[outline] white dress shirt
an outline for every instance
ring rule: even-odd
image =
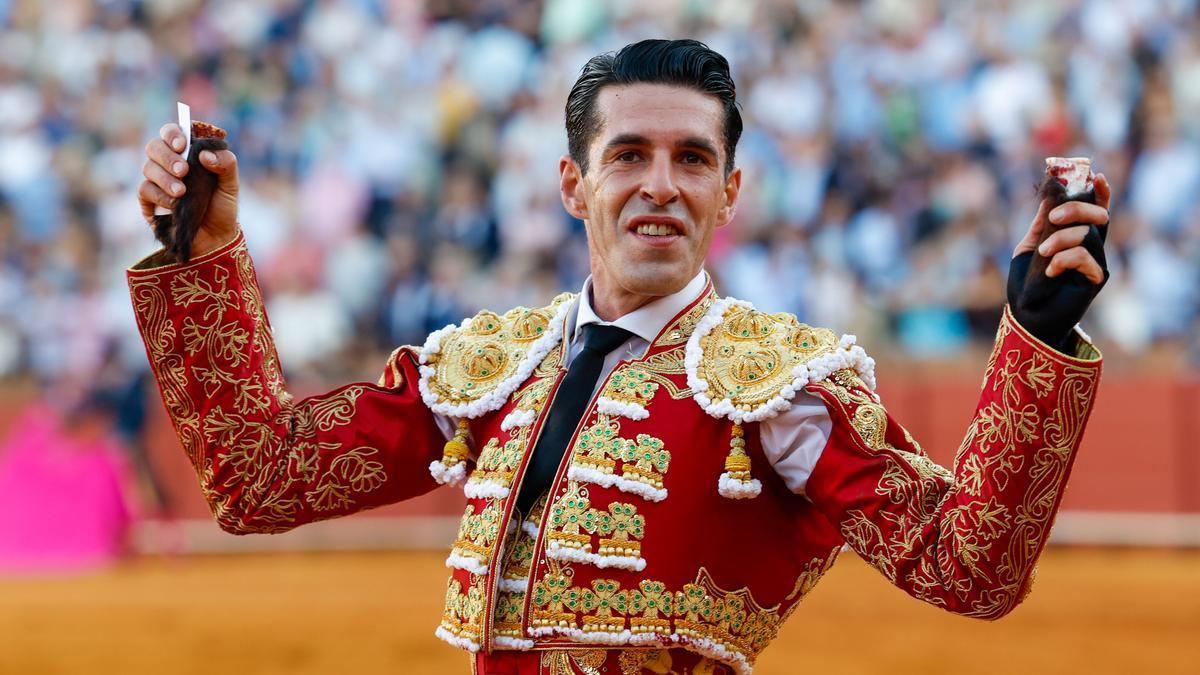
[[[808,479],[821,455],[831,432],[832,421],[827,409],[820,399],[803,391],[797,391],[789,409],[772,418],[762,421],[759,427],[762,450],[776,472],[793,492],[803,494]],[[702,270],[680,291],[657,299],[610,322],[603,321],[594,311],[591,300],[591,277],[587,279],[575,305],[567,315],[564,333],[569,339],[567,347],[567,367],[583,348],[581,328],[590,323],[614,325],[633,333],[628,340],[607,355],[596,388],[600,386],[620,361],[638,358],[644,355],[651,342],[677,314],[699,297],[707,283],[707,274]],[[438,424],[449,439],[455,427],[453,420],[439,416]]]

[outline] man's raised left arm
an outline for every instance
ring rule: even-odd
[[[1029,590],[1036,562],[1048,538],[1096,394],[1101,368],[1100,354],[1075,326],[1107,277],[1102,246],[1108,220],[1109,188],[1103,176],[1096,176],[1097,205],[1070,202],[1051,210],[1044,201],[1027,236],[1015,249],[1008,301],[987,368],[976,412],[950,472],[932,461],[905,429],[892,418],[854,371],[844,370],[805,389],[823,399],[833,421],[830,438],[808,480],[805,492],[859,554],[910,595],[968,617],[995,619],[1011,612]],[[1024,273],[1035,249],[1051,261],[1045,276],[1026,282]],[[1037,242],[1046,218],[1055,223],[1077,223],[1054,234],[1039,248]],[[1031,292],[1041,300],[1028,302]]]

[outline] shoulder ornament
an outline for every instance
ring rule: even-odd
[[[420,351],[419,388],[424,403],[435,413],[460,418],[475,418],[500,408],[549,352],[561,342],[564,320],[575,296],[564,292],[555,298],[550,306],[535,309],[515,308],[502,315],[485,310],[457,325],[452,324],[431,334]]]
[[[849,368],[854,370],[872,391],[875,387],[874,362],[850,335],[838,336],[828,329],[811,327],[799,322],[792,314],[780,313],[770,314],[756,310],[749,302],[724,297],[715,302],[699,323],[687,343],[684,364],[689,386],[695,393],[693,398],[709,415],[739,424],[769,419],[790,408],[796,392],[808,384],[826,379],[836,371]]]

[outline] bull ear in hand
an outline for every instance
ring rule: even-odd
[[[1039,212],[1041,229],[1034,250],[1022,252],[1011,260],[1007,290],[1007,298],[1017,321],[1039,339],[1063,352],[1069,351],[1072,342],[1071,331],[1082,318],[1088,307],[1109,277],[1103,246],[1108,228],[1091,225],[1082,245],[1104,270],[1104,280],[1096,284],[1074,269],[1054,277],[1045,276],[1050,259],[1039,254],[1036,248],[1058,230],[1078,225],[1074,223],[1053,224],[1047,216],[1053,209],[1070,201],[1098,204],[1097,192],[1093,188],[1090,167],[1084,167],[1087,181],[1079,181],[1082,191],[1072,192],[1070,183],[1054,171],[1056,158],[1048,158],[1046,178],[1039,190],[1039,196],[1045,201]],[[1065,169],[1079,171],[1079,166]],[[1068,163],[1076,160],[1061,160]]]
[[[187,175],[183,178],[185,193],[179,200],[173,213],[155,216],[155,236],[171,258],[180,263],[188,263],[191,257],[193,242],[207,215],[218,181],[218,176],[203,166],[199,158],[201,152],[206,151],[216,152],[228,149],[225,130],[210,123],[193,120],[191,128],[193,140],[187,160],[189,167]]]

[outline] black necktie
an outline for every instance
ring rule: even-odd
[[[549,486],[557,471],[567,446],[586,408],[601,372],[607,354],[628,340],[633,333],[613,325],[588,324],[582,327],[584,335],[584,348],[573,360],[554,398],[543,429],[521,483],[516,506],[522,515],[528,515],[530,507]]]

